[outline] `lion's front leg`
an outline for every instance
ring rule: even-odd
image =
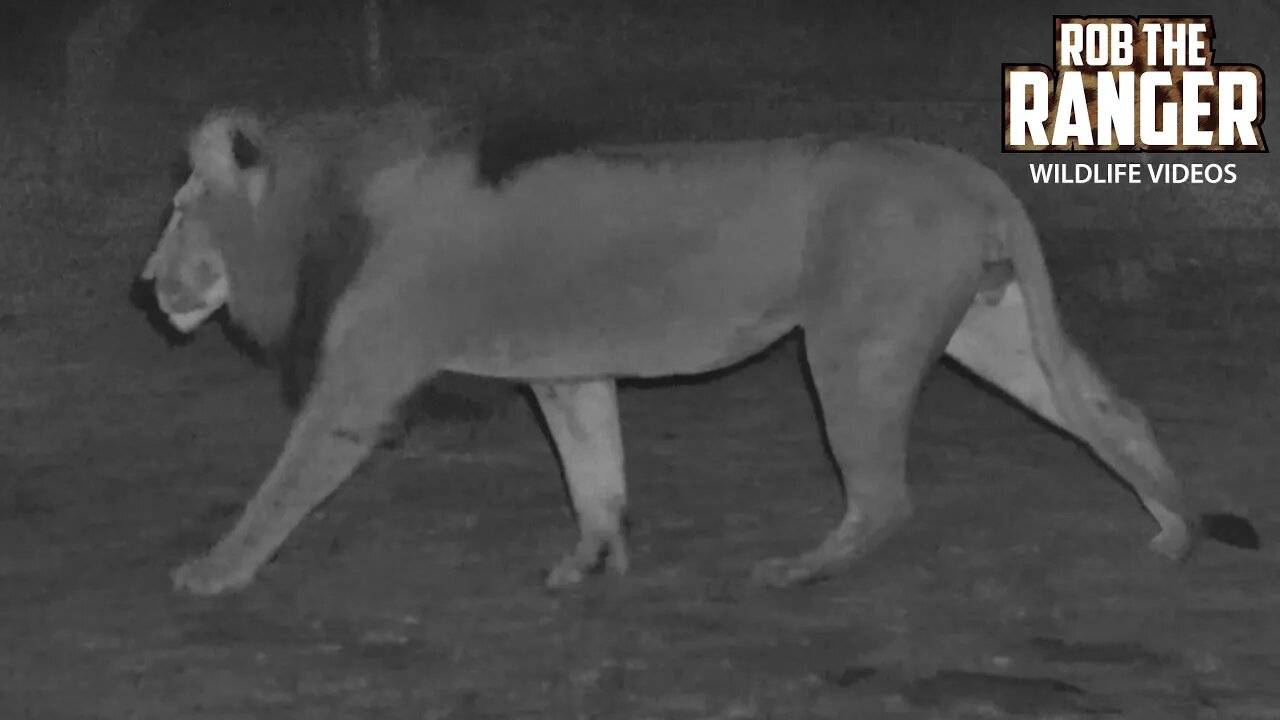
[[[197,595],[213,595],[245,587],[304,517],[352,475],[378,444],[402,397],[426,374],[413,368],[424,366],[412,362],[413,353],[407,350],[390,362],[374,360],[382,356],[362,351],[357,341],[337,350],[326,361],[322,376],[295,421],[279,459],[230,532],[205,555],[187,561],[173,572],[175,588]]]
[[[368,432],[343,430],[344,425],[331,407],[317,407],[311,403],[296,421],[284,449],[275,466],[247,506],[233,529],[205,555],[188,560],[174,571],[173,580],[176,588],[197,595],[214,595],[244,587],[306,515],[345,481],[368,455],[378,440],[376,435]]]
[[[578,520],[580,536],[577,546],[551,569],[546,582],[549,587],[556,588],[578,583],[604,559],[610,569],[619,574],[627,572],[629,560],[624,534],[626,498],[623,452],[615,384],[611,379],[595,381],[533,384],[532,388],[560,455],[565,480]]]

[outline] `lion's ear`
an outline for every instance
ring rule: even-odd
[[[248,170],[261,164],[263,157],[262,149],[239,128],[236,128],[233,133],[232,142],[232,156],[239,170]]]

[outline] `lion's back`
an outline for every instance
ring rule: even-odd
[[[1011,195],[1005,183],[993,169],[970,155],[946,146],[897,136],[868,135],[832,144],[824,154],[824,161],[835,175],[855,179],[866,195],[906,198],[924,207],[932,203],[959,206],[1000,204]]]

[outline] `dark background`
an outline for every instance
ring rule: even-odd
[[[1280,223],[1280,174],[1269,158],[1239,157],[1242,182],[1233,187],[1027,187],[1026,156],[999,157],[1000,62],[1052,60],[1052,13],[1162,14],[1166,4],[1141,0],[1108,3],[1000,0],[966,2],[822,0],[655,0],[497,0],[417,2],[390,0],[386,44],[392,67],[392,90],[457,103],[497,103],[515,112],[551,112],[588,120],[620,139],[726,138],[833,130],[896,132],[951,144],[993,162],[1023,191],[1042,223],[1072,227],[1159,227],[1179,235],[1191,228],[1266,229]],[[86,171],[87,191],[141,182],[179,143],[184,131],[213,105],[247,105],[269,109],[296,109],[362,98],[360,3],[289,0],[191,2],[155,0],[129,42],[104,116],[94,124],[106,147],[105,178]],[[8,3],[0,16],[0,121],[6,125],[4,150],[25,158],[54,142],[46,135],[65,71],[63,41],[92,5],[82,2]],[[1263,2],[1198,0],[1181,4],[1176,11],[1215,16],[1217,59],[1253,62],[1267,70],[1276,60],[1280,10]],[[1232,251],[1267,255],[1257,242]],[[1178,253],[1217,252],[1190,244]]]

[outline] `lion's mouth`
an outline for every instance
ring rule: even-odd
[[[222,257],[216,253],[190,258],[184,265],[160,262],[162,248],[158,248],[141,275],[141,279],[153,281],[156,304],[172,327],[182,333],[190,333],[227,303],[230,296],[230,287]]]
[[[184,333],[189,333],[193,331],[198,327],[216,311],[216,307],[212,309],[206,308],[199,309],[186,312],[170,312],[166,311],[167,317],[174,328]]]
[[[176,287],[166,287],[166,283],[162,282],[157,283],[156,290],[158,304],[174,328],[184,333],[192,332],[226,303],[229,293],[229,287],[225,276],[219,275],[201,291],[194,291],[180,285]]]

